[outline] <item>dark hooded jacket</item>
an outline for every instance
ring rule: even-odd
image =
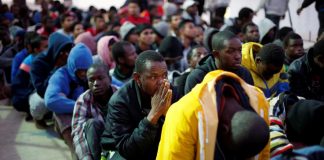
[[[294,93],[299,96],[305,97],[307,99],[313,99],[321,101],[324,101],[324,74],[320,70],[314,63],[313,59],[313,48],[311,48],[308,53],[307,53],[302,57],[298,59],[291,63],[289,67],[288,72],[289,78],[288,76],[290,90]]]
[[[31,66],[31,72],[30,70],[31,78],[32,82],[38,94],[43,98],[47,87],[50,76],[54,73],[57,68],[55,68],[55,63],[60,54],[61,50],[67,46],[72,46],[73,44],[72,40],[69,38],[59,33],[54,32],[56,33],[51,34],[48,41],[49,45],[48,50],[43,53],[38,55],[34,60]]]
[[[203,43],[205,47],[206,48],[207,48],[210,53],[212,50],[212,46],[211,42],[212,44],[212,39],[213,35],[219,32],[220,31],[215,28],[207,28],[204,32],[204,36]]]
[[[87,85],[86,80],[82,80],[78,78],[75,73],[78,69],[86,70],[93,64],[92,58],[92,54],[89,48],[82,43],[80,43],[73,47],[67,61],[67,65],[64,66],[55,71],[55,73],[51,77],[48,82],[48,86],[45,93],[45,99],[44,97],[46,107],[50,110],[56,113],[73,113],[75,102],[80,95],[87,89]]]
[[[134,80],[131,80],[116,92],[113,95],[110,99],[108,105],[108,112],[105,126],[106,128],[101,139],[102,145],[105,150],[112,150],[117,149],[118,153],[116,153],[129,160],[131,159],[152,160],[156,158],[162,127],[164,121],[164,117],[161,117],[156,125],[152,125],[146,118],[151,108],[151,100],[150,96],[144,96],[141,91],[139,87]],[[172,103],[176,102],[179,98],[175,88],[172,88],[173,92],[172,97]]]
[[[29,96],[34,90],[34,88],[31,82],[30,77],[30,65],[35,56],[36,55],[31,54],[25,58],[18,69],[15,76],[13,78],[11,83],[12,97],[12,102],[13,106],[16,110],[25,112],[29,113],[29,101],[28,103]]]
[[[200,62],[199,62],[197,67],[193,70],[191,71],[186,80],[185,89],[185,94],[190,92],[193,87],[197,84],[201,82],[206,74],[211,71],[217,70],[215,60],[212,54],[205,56]],[[247,83],[251,85],[253,85],[254,84],[253,79],[250,73],[245,67],[241,66],[240,68],[232,72],[238,75],[241,78]]]

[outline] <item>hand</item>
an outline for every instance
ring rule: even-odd
[[[156,92],[155,93],[151,100],[151,109],[147,117],[147,118],[151,123],[151,124],[155,125],[160,117],[164,114],[165,114],[169,107],[171,103],[171,98],[167,98],[170,97],[172,97],[172,91],[168,88],[170,88],[170,85],[168,81],[167,80],[163,80],[163,81]]]
[[[297,15],[300,15],[301,11],[302,13],[303,8],[301,7],[297,9]]]

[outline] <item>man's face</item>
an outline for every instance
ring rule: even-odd
[[[294,60],[304,55],[303,40],[301,39],[289,39],[288,42],[288,44],[285,49],[286,56],[287,56],[292,60]]]
[[[60,52],[60,53],[56,60],[55,65],[56,67],[60,67],[66,64],[67,63],[67,59],[69,54],[72,47],[73,46],[65,46]]]
[[[179,25],[179,24],[181,21],[181,15],[173,15],[171,18],[171,22],[170,22],[172,30],[173,29],[177,29]]]
[[[228,70],[233,70],[237,69],[241,66],[241,62],[242,56],[241,51],[242,47],[241,42],[238,38],[233,38],[224,42],[225,48],[218,52],[214,53],[220,64],[219,64],[221,68],[219,69]]]
[[[187,12],[191,15],[195,15],[198,11],[198,8],[196,4],[187,8]]]
[[[184,36],[190,38],[190,39],[194,39],[196,37],[195,30],[195,25],[191,22],[187,22],[189,23],[186,23],[182,29],[181,29]]]
[[[71,27],[74,22],[74,17],[73,16],[69,16],[65,18],[63,22],[62,27],[63,28],[66,30],[70,30]]]
[[[124,65],[128,67],[128,68],[132,68],[133,69],[135,65],[135,61],[137,57],[137,55],[135,47],[131,44],[132,45],[128,45],[124,46],[124,48],[125,54],[123,60],[124,58]]]
[[[195,27],[196,33],[195,41],[200,44],[202,44],[203,43],[204,33],[203,29],[200,27]]]
[[[259,31],[257,26],[247,26],[247,28],[246,32],[244,36],[244,40],[247,42],[259,42],[259,40],[260,36]]]
[[[324,70],[324,56],[322,55],[318,55],[314,57],[314,61],[317,66],[321,68],[320,69]]]
[[[140,8],[139,8],[138,4],[134,3],[129,3],[128,6],[128,14],[133,16],[137,16],[140,12]]]
[[[142,73],[135,73],[137,76],[134,77],[135,80],[140,87],[142,91],[152,97],[162,83],[164,79],[167,79],[167,66],[165,62],[161,62],[147,61],[146,64],[146,70]]]
[[[111,83],[111,81],[107,74],[107,72],[101,67],[100,67],[96,69],[92,68],[90,68],[87,72],[87,76],[89,89],[90,89],[94,96],[103,96],[108,90]]]
[[[132,43],[132,44],[136,44],[138,42],[139,36],[138,34],[132,33],[128,36],[127,41],[128,41]]]
[[[193,68],[195,68],[195,67],[200,60],[209,53],[208,52],[206,49],[207,48],[201,47],[198,48],[194,49],[193,52],[192,57],[189,63],[191,64],[189,65]]]
[[[146,29],[142,31],[139,36],[139,41],[147,45],[149,45],[153,44],[154,40],[154,36],[153,35],[154,33],[152,29]]]
[[[74,33],[75,37],[84,32],[84,28],[82,24],[77,24],[74,28],[73,35]]]
[[[105,22],[103,18],[98,18],[100,17],[96,18],[95,25],[96,25],[96,29],[100,31],[104,30],[106,26]]]
[[[78,69],[75,73],[75,74],[79,80],[83,81],[81,82],[86,82],[87,78],[87,70],[85,69]]]
[[[273,76],[275,74],[279,73],[281,71],[282,67],[282,65],[280,66],[276,66],[272,64],[267,64],[263,63],[261,60],[256,62],[257,64],[258,73],[262,75],[262,77],[266,80],[270,80]]]

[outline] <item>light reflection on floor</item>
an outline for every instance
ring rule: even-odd
[[[33,122],[26,122],[24,119],[26,116],[16,111],[10,106],[4,106],[0,105],[0,156],[1,160],[71,160],[70,152],[66,144],[62,140],[58,138],[56,133],[52,129],[42,130],[36,128]]]

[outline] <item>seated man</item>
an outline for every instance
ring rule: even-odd
[[[100,145],[100,137],[104,130],[105,119],[107,114],[107,104],[110,98],[115,90],[111,85],[111,80],[109,76],[109,70],[107,66],[103,64],[94,64],[88,69],[87,74],[88,83],[89,89],[81,95],[78,99],[75,104],[72,121],[72,136],[76,154],[80,160],[85,159],[93,159],[95,160],[100,159],[101,148]]]
[[[324,128],[322,127],[324,123],[324,116],[323,118],[324,110],[324,103],[320,101],[314,100],[300,100],[287,108],[286,107],[285,119],[282,123],[285,127],[285,132],[282,133],[287,133],[288,140],[287,141],[292,143],[294,148],[293,152],[281,152],[282,154],[275,157],[274,159],[279,160],[288,160],[288,157],[292,159],[299,159],[299,158],[303,159],[322,160],[324,157]],[[277,137],[273,139],[278,139]]]
[[[303,40],[301,36],[296,33],[292,33],[294,32],[290,33],[285,37],[283,41],[283,45],[285,52],[285,57],[284,66],[285,72],[288,72],[288,69],[291,63],[295,60],[301,57],[305,54],[303,46]]]
[[[214,159],[218,160],[225,159],[238,159],[243,160],[258,155],[258,160],[264,160],[269,159],[269,145],[267,145],[269,140],[268,115],[268,104],[262,92],[256,87],[249,85],[236,75],[230,72],[219,70],[207,73],[202,83],[198,84],[186,95],[171,106],[167,114],[163,128],[157,158],[158,160],[173,159],[189,160],[198,159]]]
[[[245,67],[241,66],[242,56],[241,51],[242,47],[240,39],[232,33],[228,31],[222,31],[213,35],[212,42],[212,48],[213,50],[211,55],[205,57],[199,62],[197,67],[191,71],[187,78],[185,86],[185,94],[191,91],[194,86],[202,81],[204,76],[209,72],[219,69],[223,70],[230,71],[236,74],[249,84],[253,85],[253,80],[251,75]]]
[[[122,42],[116,42],[112,47],[112,56],[115,61],[116,64],[115,68],[111,70],[112,84],[114,86],[118,88],[122,87],[122,86],[132,78],[133,70],[135,65],[135,61],[137,57],[137,55],[135,47],[130,42],[124,41],[120,41]]]
[[[18,111],[22,111],[27,113],[30,114],[30,107],[28,103],[28,100],[30,95],[34,91],[34,87],[31,82],[30,73],[31,64],[34,58],[46,48],[47,48],[47,38],[43,37],[42,37],[35,32],[27,32],[25,39],[25,44],[29,55],[24,59],[16,73],[14,77],[12,77],[11,89],[12,91],[12,103],[14,108]]]
[[[250,42],[243,45],[242,54],[242,65],[246,67],[250,72],[253,78],[254,85],[262,90],[267,98],[273,97],[284,91],[288,90],[288,85],[287,76],[283,69],[284,58],[285,58],[284,54],[284,50],[280,47],[274,44],[267,44],[262,47],[262,45],[257,43]]]
[[[242,27],[242,31],[241,31],[243,35],[243,43],[252,42],[259,42],[260,35],[259,32],[258,26],[252,22],[251,22],[249,23],[248,23]]]
[[[208,55],[208,52],[206,48],[200,45],[199,45],[192,47],[187,56],[187,60],[189,65],[188,69],[183,72],[180,76],[175,78],[172,84],[178,88],[178,93],[181,98],[184,94],[185,83],[188,76],[193,69],[195,69],[198,63],[201,59],[207,55]]]
[[[30,73],[31,81],[36,92],[32,93],[29,98],[30,112],[33,118],[37,121],[42,120],[46,114],[50,113],[50,112],[45,105],[44,98],[45,92],[48,85],[49,80],[52,75],[57,69],[66,64],[69,53],[73,45],[73,43],[71,39],[59,33],[54,32],[50,35],[48,39],[48,49],[35,57],[31,64]]]
[[[324,73],[323,75],[324,67],[324,40],[320,40],[302,57],[294,61],[290,66],[288,71],[289,77],[289,83],[291,91],[299,96],[305,97],[307,99],[313,99],[321,101],[324,101]]]
[[[163,123],[164,116],[171,102],[175,102],[177,98],[175,93],[169,89],[171,85],[167,81],[167,66],[162,56],[154,51],[151,50],[140,53],[135,63],[135,69],[133,79],[128,82],[113,95],[109,101],[108,106],[108,114],[106,120],[106,129],[103,137],[104,141],[108,141],[105,133],[111,134],[115,147],[118,152],[116,153],[127,159],[139,159],[143,160],[147,159],[151,160],[155,159],[159,143],[161,130]],[[105,149],[113,149],[111,148],[104,148]]]
[[[71,131],[71,125],[72,115],[74,108],[75,102],[80,95],[88,88],[86,81],[86,72],[88,68],[92,65],[92,55],[90,49],[83,44],[79,43],[71,49],[70,55],[68,56],[67,65],[64,66],[55,71],[55,72],[51,77],[48,83],[48,86],[45,93],[45,99],[44,97],[46,107],[51,111],[54,112],[54,118],[58,128],[57,128],[72,151],[74,151],[72,146]]]

